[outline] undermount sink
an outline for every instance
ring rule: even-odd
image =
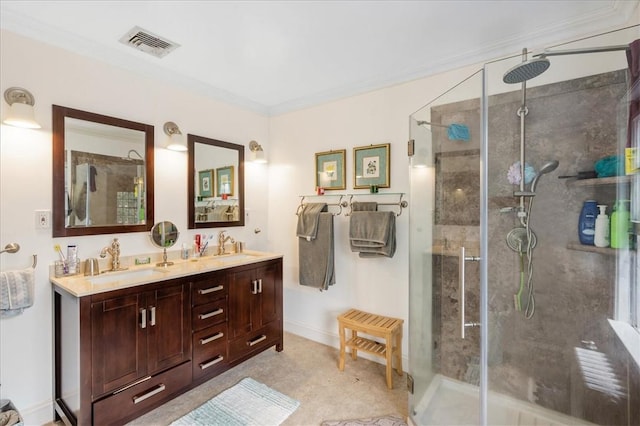
[[[87,280],[93,284],[101,284],[120,281],[129,280],[134,280],[147,277],[158,273],[159,271],[155,269],[144,269],[140,270],[107,272],[106,272],[98,276],[88,277]]]

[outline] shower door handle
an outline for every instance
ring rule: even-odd
[[[460,325],[461,338],[465,340],[465,327],[476,327],[480,326],[480,323],[474,322],[466,323],[465,320],[465,261],[480,261],[480,257],[476,256],[465,256],[465,247],[461,245],[460,249],[459,262],[459,283]]]

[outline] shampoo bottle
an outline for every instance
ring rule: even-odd
[[[608,215],[606,213],[606,205],[598,205],[600,212],[596,219],[595,224],[594,246],[598,247],[608,247],[610,243],[610,223]]]
[[[614,210],[611,216],[610,242],[612,248],[629,248],[630,235],[629,233],[630,223],[629,200],[617,200],[614,206]]]
[[[594,200],[586,200],[583,204],[579,220],[579,239],[581,244],[586,245],[594,245],[595,228],[595,224],[597,213],[597,202]]]

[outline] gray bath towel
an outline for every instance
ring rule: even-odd
[[[297,230],[297,236],[300,237],[305,238],[310,241],[316,238],[319,216],[321,212],[327,211],[327,203],[307,203],[298,215]]]
[[[304,237],[299,237],[299,281],[301,285],[317,288],[321,291],[327,290],[329,286],[335,284],[334,246],[333,215],[327,212],[323,212],[319,214],[316,238],[312,240],[308,240]]]
[[[395,214],[392,212],[372,211],[362,211],[360,212],[353,212],[350,218],[349,240],[350,239],[351,252],[359,252],[359,257],[371,257],[380,256],[393,257],[396,248],[395,225]]]
[[[34,299],[34,289],[35,273],[32,267],[27,269],[3,272],[0,272],[0,317],[7,317],[16,315],[22,313],[24,309],[33,305]]]

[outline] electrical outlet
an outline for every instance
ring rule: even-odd
[[[35,210],[35,229],[49,229],[51,225],[50,223],[51,219],[51,214],[50,210]]]

